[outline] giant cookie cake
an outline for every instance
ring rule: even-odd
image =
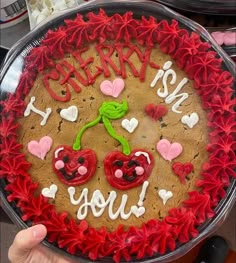
[[[74,19],[66,19],[63,25],[46,33],[39,46],[33,48],[25,58],[24,69],[15,93],[6,95],[8,99],[1,101],[0,147],[0,177],[5,178],[7,199],[19,208],[22,220],[31,224],[43,223],[48,229],[47,240],[71,254],[88,256],[92,261],[111,256],[116,261],[147,258],[175,250],[181,244],[186,243],[199,234],[199,226],[214,216],[217,205],[226,195],[226,190],[235,174],[235,121],[233,91],[233,76],[222,68],[222,59],[211,49],[210,44],[201,40],[199,35],[180,28],[177,21],[159,20],[153,17],[142,17],[138,20],[134,18],[132,12],[110,15],[101,10],[97,13],[90,12],[85,16],[78,14]]]

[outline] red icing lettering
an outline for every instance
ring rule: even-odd
[[[125,78],[127,77],[126,73],[125,64],[126,62],[128,64],[132,72],[135,77],[139,77],[139,73],[132,61],[130,60],[130,56],[136,53],[141,61],[142,61],[142,54],[141,52],[136,46],[128,44],[117,43],[116,45],[115,43],[115,48],[118,54],[120,65],[121,71],[121,75],[124,79]],[[128,50],[125,54],[125,49],[126,51],[128,48]]]
[[[94,59],[94,58],[91,57],[86,60],[83,59],[81,55],[84,52],[88,50],[88,48],[84,48],[80,50],[73,53],[73,55],[79,63],[80,64],[80,68],[83,69],[87,77],[88,84],[93,84],[95,81],[97,76],[99,76],[103,71],[103,69],[99,67],[95,67],[97,68],[97,70],[93,76],[91,73],[91,72],[88,67],[89,65],[89,64],[93,63]]]
[[[49,74],[45,74],[43,77],[43,82],[46,89],[49,93],[51,97],[58,101],[64,102],[69,101],[71,96],[68,86],[66,84],[66,89],[65,96],[60,96],[55,93],[50,87],[49,83],[49,79],[55,80],[59,80],[60,74],[59,76],[58,70],[57,72],[54,68]]]
[[[66,96],[62,97],[55,94],[50,87],[48,81],[49,79],[58,80],[60,85],[68,84],[78,93],[81,91],[80,82],[84,87],[95,83],[97,77],[103,73],[105,78],[111,76],[111,69],[117,75],[127,79],[126,65],[129,67],[134,77],[139,77],[140,81],[144,81],[148,65],[153,68],[157,69],[161,68],[158,65],[150,61],[150,56],[152,51],[152,47],[146,47],[143,52],[140,47],[127,43],[123,43],[107,44],[101,43],[94,46],[100,58],[101,65],[95,66],[94,74],[91,68],[94,61],[94,57],[83,58],[82,54],[89,50],[88,46],[71,53],[78,63],[79,67],[77,69],[67,61],[64,60],[55,65],[56,70],[52,70],[49,74],[44,74],[44,84],[49,93],[55,100],[64,101],[68,101],[70,98],[70,92],[66,86]],[[119,62],[115,62],[113,58],[116,51]],[[138,63],[133,62],[135,55],[138,60]],[[137,65],[142,65],[138,69]]]
[[[81,90],[80,86],[72,79],[70,78],[74,75],[76,75],[77,79],[78,77],[80,81],[83,85],[87,85],[87,81],[78,73],[76,72],[74,67],[66,61],[64,59],[61,63],[56,65],[56,69],[61,73],[64,78],[60,81],[61,86],[62,85],[66,83],[68,83],[73,87],[76,92],[80,92]],[[65,70],[66,68],[68,71],[67,73]]]
[[[117,75],[121,75],[121,72],[116,65],[112,60],[111,57],[114,51],[114,47],[109,45],[101,44],[96,46],[96,49],[100,56],[101,63],[104,70],[104,75],[105,77],[109,77],[110,76],[110,72],[108,66],[109,65],[111,66],[114,71]],[[106,53],[105,54],[105,49],[108,52]]]
[[[158,69],[160,68],[160,66],[156,64],[155,63],[150,61],[150,57],[152,49],[151,47],[146,47],[143,57],[143,63],[140,71],[140,75],[139,77],[141,81],[144,81],[145,79],[146,71],[148,64],[153,68]]]

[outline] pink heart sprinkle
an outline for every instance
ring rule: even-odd
[[[125,85],[123,79],[119,78],[117,78],[112,82],[108,80],[104,80],[100,85],[100,88],[103,94],[109,96],[111,96],[117,98],[123,90]]]
[[[214,38],[218,45],[221,45],[219,46],[223,45],[224,41],[224,33],[223,32],[215,31],[217,32],[212,32],[212,34],[211,34],[213,38]]]
[[[47,153],[50,149],[52,145],[52,138],[48,136],[45,136],[41,138],[39,142],[35,141],[34,140],[29,142],[27,146],[29,152],[33,155],[43,160],[44,160],[45,157]]]
[[[157,150],[165,160],[171,161],[182,153],[183,149],[181,145],[182,144],[176,143],[178,142],[171,143],[166,139],[161,139],[157,144],[156,148]]]

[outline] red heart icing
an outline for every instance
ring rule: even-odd
[[[77,151],[66,145],[62,145],[57,147],[54,151],[53,160],[53,168],[58,177],[64,184],[72,186],[80,185],[86,183],[90,179],[91,179],[94,174],[96,169],[97,159],[94,151],[90,149],[85,149]]]
[[[160,119],[167,114],[168,110],[168,108],[166,106],[162,105],[148,104],[147,106],[146,104],[145,110],[146,114],[152,118],[152,119],[156,121]]]
[[[193,171],[194,167],[192,163],[187,162],[183,164],[179,162],[175,162],[174,164],[173,162],[172,168],[173,172],[178,176],[179,176],[179,178],[182,184],[185,184],[185,177]]]
[[[154,160],[151,154],[146,151],[142,150],[134,150],[128,156],[118,151],[111,152],[105,157],[104,162],[104,166],[105,174],[110,185],[117,189],[124,190],[132,188],[137,186],[143,183],[150,175],[154,164]]]

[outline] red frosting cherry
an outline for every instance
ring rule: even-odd
[[[104,166],[105,174],[110,185],[118,189],[123,190],[129,189],[139,185],[143,183],[149,176],[153,168],[154,162],[152,155],[146,151],[142,150],[134,150],[128,156],[118,151],[114,151],[110,153],[105,157],[104,162]]]
[[[91,179],[95,172],[96,168],[97,161],[96,156],[93,150],[89,149],[85,149],[78,151],[73,150],[70,146],[62,145],[57,147],[54,151],[53,162],[53,168],[55,172],[61,181],[67,185],[73,186],[78,185],[84,184],[86,182]]]

